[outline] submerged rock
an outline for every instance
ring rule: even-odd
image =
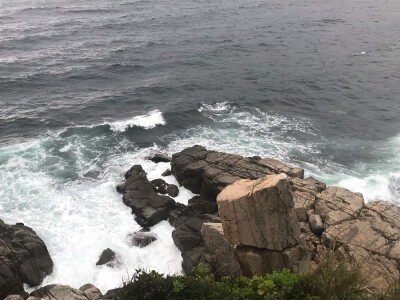
[[[25,283],[31,286],[39,285],[43,281],[44,277],[52,272],[53,263],[46,246],[42,239],[30,228],[21,223],[11,226],[6,224],[0,219],[0,298],[3,298],[10,294],[23,292],[23,284]]]
[[[154,163],[167,162],[171,162],[171,158],[169,157],[165,154],[160,153],[156,153],[152,155],[146,157],[147,160],[150,160],[154,162]]]
[[[157,239],[153,234],[149,232],[140,231],[128,235],[127,239],[130,246],[135,246],[141,248],[145,247],[153,242],[157,240]]]

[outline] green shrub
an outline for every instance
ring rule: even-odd
[[[113,299],[120,300],[195,300],[317,300],[356,300],[360,299],[393,300],[400,300],[400,290],[399,285],[386,294],[374,295],[369,292],[358,268],[344,260],[338,260],[333,253],[329,253],[325,260],[312,272],[298,274],[292,273],[288,270],[276,271],[263,277],[255,276],[251,278],[242,276],[237,278],[225,277],[217,279],[205,268],[201,264],[193,268],[194,276],[165,276],[154,271],[149,272],[137,271],[130,282],[125,284],[122,290]]]

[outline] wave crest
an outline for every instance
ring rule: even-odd
[[[114,122],[108,124],[111,130],[117,132],[124,132],[126,129],[134,127],[141,127],[145,129],[151,129],[159,125],[165,125],[166,123],[162,113],[157,109],[147,112],[147,114],[135,116],[127,120],[118,121]]]

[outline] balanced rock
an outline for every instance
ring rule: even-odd
[[[293,200],[287,175],[281,174],[279,175],[270,175],[256,181],[248,180],[240,180],[224,189],[217,197],[217,203],[226,239],[232,244],[243,246],[250,246],[272,250],[280,251],[298,244],[300,241],[300,230],[297,218],[295,213]]]
[[[136,215],[135,220],[142,226],[149,227],[156,224],[162,220],[166,220],[168,218],[169,212],[175,205],[175,201],[167,196],[158,195],[153,186],[147,178],[146,173],[140,165],[134,165],[125,175],[126,179],[125,186],[125,193],[123,197],[123,202],[132,209],[132,212]]]
[[[2,299],[8,295],[14,293],[19,293],[23,292],[23,284],[25,283],[31,286],[39,285],[43,281],[44,277],[52,272],[53,263],[46,246],[42,239],[30,228],[21,223],[11,226],[6,224],[0,219],[0,298]]]

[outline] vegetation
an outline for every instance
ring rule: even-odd
[[[367,288],[358,268],[344,260],[338,261],[333,254],[329,254],[324,262],[319,265],[313,272],[295,274],[285,269],[262,277],[256,276],[250,278],[242,276],[237,278],[223,277],[217,280],[209,271],[200,264],[193,269],[195,276],[191,277],[177,275],[171,276],[165,276],[154,271],[148,272],[138,270],[130,282],[125,284],[121,291],[115,296],[115,300],[187,300],[191,299],[202,300],[237,300],[241,299],[294,300],[355,300],[359,299],[400,300],[400,285],[396,286],[386,293],[377,295],[370,292]]]

